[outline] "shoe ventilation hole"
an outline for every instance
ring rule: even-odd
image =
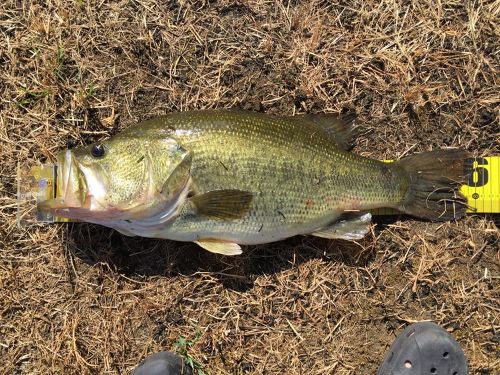
[[[411,361],[407,360],[406,360],[404,364],[405,368],[412,368],[412,364]]]
[[[456,370],[455,373],[454,371],[452,375],[458,375],[458,372]]]
[[[443,358],[445,358],[445,359],[449,357],[449,353],[448,352],[444,352],[443,354]]]
[[[436,374],[437,372],[436,367],[435,369],[434,367],[430,369],[431,374]]]

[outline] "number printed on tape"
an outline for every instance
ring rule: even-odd
[[[500,156],[494,156],[492,157],[480,157],[467,159],[464,164],[464,175],[468,176],[466,184],[461,187],[461,192],[467,197],[470,208],[469,212],[484,213],[500,213]]]

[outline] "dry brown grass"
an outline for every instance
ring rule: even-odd
[[[142,119],[176,110],[238,106],[263,112],[284,114],[356,109],[366,130],[355,151],[377,158],[399,157],[409,152],[445,146],[463,146],[477,154],[499,154],[499,1],[432,0],[410,1],[385,0],[321,1],[149,1],[3,1],[0,6],[0,161],[0,342],[1,374],[127,374],[147,353],[173,349],[180,336],[196,341],[188,352],[211,374],[374,374],[388,345],[406,323],[431,318],[451,331],[463,346],[474,374],[498,374],[500,330],[499,231],[492,217],[473,216],[456,223],[435,224],[408,220],[378,223],[372,235],[359,244],[303,238],[247,249],[241,258],[225,258],[204,252],[191,244],[125,238],[109,230],[86,224],[53,225],[20,230],[15,227],[15,164],[51,160],[58,149],[105,137]]]

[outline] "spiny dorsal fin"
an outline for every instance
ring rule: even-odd
[[[321,229],[310,234],[319,237],[333,239],[358,240],[364,237],[369,232],[371,221],[371,213],[346,213],[340,217],[338,221],[327,227]]]
[[[352,148],[356,137],[358,133],[358,129],[355,124],[356,114],[352,112],[344,114],[309,114],[294,116],[291,118],[298,118],[312,124],[318,126],[324,130],[326,135],[330,137],[339,147],[345,150],[348,150]]]
[[[230,256],[239,255],[242,253],[241,247],[236,243],[220,241],[215,239],[208,238],[206,239],[201,239],[194,242],[204,249],[214,253]]]
[[[253,198],[253,194],[245,191],[228,189],[224,190],[216,190],[194,196],[190,198],[196,209],[197,214],[217,219],[226,220],[237,219],[243,217],[248,211]]]

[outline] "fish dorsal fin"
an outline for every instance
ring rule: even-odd
[[[215,239],[208,238],[206,239],[201,239],[194,242],[204,249],[214,253],[230,256],[239,255],[242,253],[241,247],[235,243],[222,241]]]
[[[358,240],[364,237],[369,232],[371,221],[371,213],[346,213],[341,216],[338,221],[327,227],[321,229],[310,234],[319,237],[333,239]]]
[[[253,194],[245,191],[228,189],[224,190],[215,190],[202,194],[196,195],[190,198],[190,200],[194,205],[197,214],[217,219],[226,220],[238,219],[244,216],[248,211],[253,198]]]
[[[294,116],[292,118],[298,118],[304,121],[322,128],[327,136],[332,140],[341,148],[344,150],[348,150],[352,148],[356,137],[358,133],[358,127],[355,125],[356,113],[336,114],[329,113],[327,114],[309,114]]]

